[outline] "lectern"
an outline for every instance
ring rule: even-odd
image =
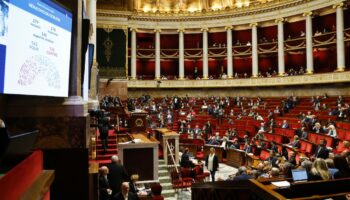
[[[131,129],[131,133],[141,132],[145,132],[147,127],[147,119],[146,121],[147,112],[143,111],[138,111],[140,112],[133,111],[135,112],[131,112],[130,125]]]
[[[127,170],[128,174],[139,174],[140,178],[140,181],[158,181],[158,146],[159,142],[152,137],[148,138],[145,133],[137,133],[135,134],[117,134],[118,148],[118,154],[120,159],[124,166]]]

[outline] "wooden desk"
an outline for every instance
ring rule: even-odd
[[[118,154],[121,161],[124,166],[127,170],[128,174],[139,174],[140,178],[138,179],[141,181],[156,181],[158,178],[158,146],[159,142],[153,138],[147,138],[146,133],[142,134],[141,132],[136,134],[130,134],[128,135],[118,134]],[[119,142],[127,140],[129,141],[123,142]]]
[[[251,185],[251,189],[253,194],[263,198],[264,199],[278,199],[282,200],[287,199],[323,199],[328,198],[345,199],[345,194],[350,194],[350,178],[343,179],[337,179],[326,181],[311,181],[299,183],[291,183],[291,186],[288,188],[278,188],[269,183],[262,183],[256,180],[250,180],[252,184]]]
[[[223,148],[219,146],[213,145],[204,145],[203,149],[204,151],[204,158],[206,158],[210,153],[210,149],[212,146],[215,150],[215,153],[218,157],[219,162],[222,162],[222,158]]]
[[[234,167],[238,168],[238,167],[242,166],[242,165],[245,161],[245,152],[240,150],[234,149],[227,149],[227,164]]]
[[[181,143],[179,144],[180,148],[185,149],[183,148],[187,148],[189,149],[189,153],[190,153],[194,156],[196,156],[197,152],[197,145],[193,144],[183,143]]]

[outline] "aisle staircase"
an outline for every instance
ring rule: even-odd
[[[165,200],[175,200],[177,199],[174,188],[173,190],[172,188],[171,177],[164,160],[159,160],[158,169],[159,181],[162,187],[162,193],[161,193]]]
[[[97,137],[96,151],[96,162],[98,162],[100,166],[103,165],[110,163],[111,156],[119,154],[118,153],[117,146],[116,135],[114,132],[114,130],[110,130],[109,132],[108,139],[108,147],[105,153],[104,154],[103,149],[101,141],[99,137]],[[97,132],[97,136],[99,135],[98,130]]]

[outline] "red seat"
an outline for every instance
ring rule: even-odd
[[[344,140],[346,138],[347,132],[346,130],[341,129],[337,129],[337,135],[338,139]]]
[[[172,184],[173,189],[176,191],[179,189],[183,188],[183,181],[182,181],[180,173],[178,172],[174,169],[170,172]]]
[[[162,195],[158,195],[156,196],[152,196],[152,200],[164,200],[164,197]]]
[[[262,149],[264,150],[261,150],[260,155],[261,156],[259,156],[261,160],[265,160],[269,157],[270,153],[266,150]]]
[[[181,175],[183,183],[183,188],[191,187],[192,185],[193,182],[194,184],[194,180],[191,175],[192,175],[192,172],[190,168],[181,168]]]
[[[317,134],[315,133],[309,133],[308,136],[308,140],[313,143],[318,143],[319,142],[317,136]]]

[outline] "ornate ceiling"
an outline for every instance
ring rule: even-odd
[[[266,4],[275,3],[282,3],[289,0],[98,0],[98,8],[100,9],[115,10],[132,11],[150,13],[183,13],[187,12],[191,13],[195,12],[228,10],[235,9],[239,9],[249,7],[254,7],[262,5],[266,6]]]

